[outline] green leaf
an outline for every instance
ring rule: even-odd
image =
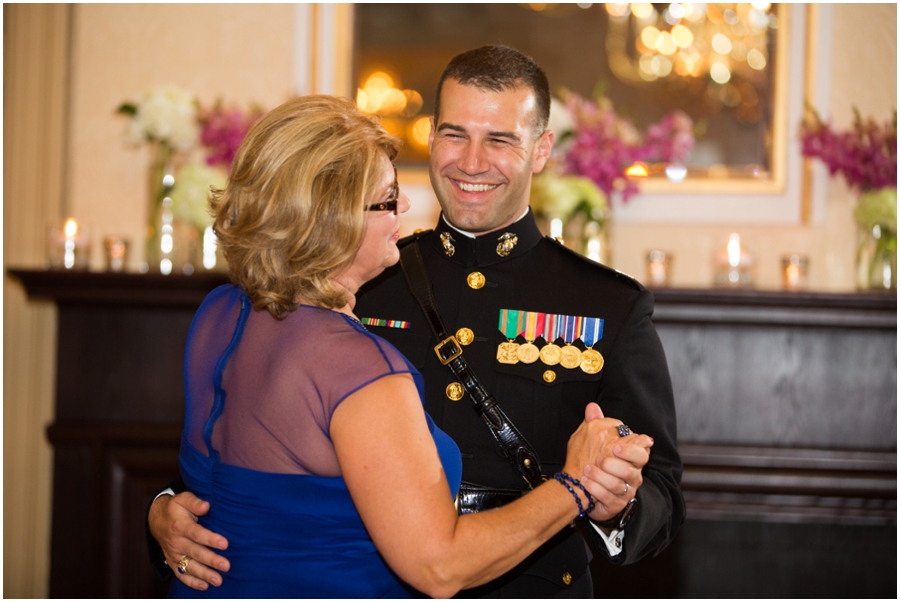
[[[131,116],[135,116],[137,112],[137,106],[131,103],[124,103],[120,105],[116,111],[117,113],[124,114]]]

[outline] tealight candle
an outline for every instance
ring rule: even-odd
[[[87,269],[89,260],[89,238],[87,229],[73,218],[67,218],[61,227],[52,227],[50,231],[49,248],[49,259],[50,267],[54,269],[71,269],[82,270]]]
[[[649,284],[655,286],[666,286],[668,283],[672,255],[659,250],[651,250],[647,256],[647,279]]]
[[[798,254],[782,257],[783,277],[782,285],[785,290],[794,291],[804,290],[807,285],[807,271],[808,261],[806,257]]]
[[[754,267],[754,257],[746,248],[741,245],[740,236],[736,233],[732,233],[725,248],[720,250],[715,257],[714,283],[716,286],[733,288],[752,287],[754,283],[753,271]]]

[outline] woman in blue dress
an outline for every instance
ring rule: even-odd
[[[394,347],[369,331],[353,316],[354,294],[361,285],[398,261],[399,216],[410,204],[399,190],[392,161],[399,145],[375,119],[358,111],[350,101],[320,95],[295,99],[270,112],[254,126],[238,152],[226,188],[213,194],[215,229],[235,283],[217,288],[204,300],[191,326],[185,357],[186,415],[180,455],[181,474],[190,491],[211,504],[200,525],[227,537],[230,569],[220,587],[205,588],[206,568],[186,555],[166,559],[177,570],[171,596],[350,598],[429,596],[446,597],[494,578],[516,565],[592,503],[586,493],[551,480],[512,504],[487,512],[458,517],[453,501],[460,483],[461,459],[455,443],[437,428],[423,409],[422,377]],[[570,440],[565,471],[580,478],[586,465],[595,463],[615,429],[603,419],[583,423]]]

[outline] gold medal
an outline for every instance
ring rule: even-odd
[[[601,354],[590,348],[585,350],[582,354],[580,366],[581,370],[588,374],[596,374],[602,370],[604,364],[604,360]]]
[[[500,363],[507,364],[516,364],[520,361],[517,356],[517,349],[519,345],[511,341],[502,343],[498,346],[497,355],[497,359]]]
[[[541,360],[545,365],[552,366],[560,363],[561,355],[561,348],[552,343],[549,343],[542,347],[539,354]]]
[[[561,348],[561,352],[560,364],[567,369],[573,369],[577,368],[581,365],[582,355],[579,349],[571,345],[566,345]]]
[[[516,355],[519,361],[523,363],[530,364],[536,362],[539,357],[540,353],[537,347],[532,342],[526,342],[526,343],[519,345],[516,351]]]

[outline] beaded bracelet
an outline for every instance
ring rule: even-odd
[[[552,477],[567,488],[574,497],[579,509],[579,517],[583,518],[587,514],[591,512],[595,507],[595,501],[591,494],[586,489],[582,483],[577,479],[564,472],[558,472]],[[587,498],[589,503],[587,510],[584,509],[581,499],[569,483],[569,482],[580,488]]]

